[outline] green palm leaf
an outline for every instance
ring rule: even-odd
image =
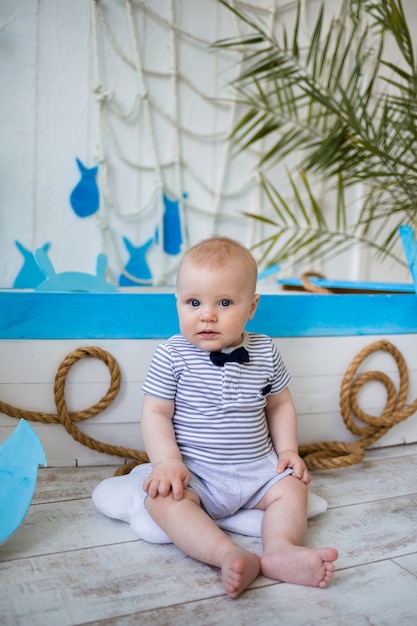
[[[235,83],[239,103],[247,107],[232,134],[239,149],[246,150],[266,140],[257,168],[269,170],[293,154],[297,155],[301,175],[296,179],[289,169],[287,175],[292,197],[290,204],[264,174],[261,183],[275,217],[254,215],[276,231],[259,242],[270,262],[279,262],[285,259],[298,260],[330,256],[343,245],[349,247],[355,244],[366,245],[382,256],[391,255],[399,262],[394,253],[398,225],[405,223],[415,225],[417,206],[417,73],[414,60],[414,46],[400,0],[349,0],[349,11],[343,20],[335,20],[325,29],[324,8],[320,9],[307,47],[302,44],[300,29],[301,13],[300,2],[292,35],[284,30],[281,42],[266,31],[263,26],[224,0],[219,1],[247,25],[248,35],[216,43],[221,47],[238,47],[245,50],[244,69]],[[334,230],[314,193],[312,181],[323,181],[336,191]],[[362,208],[355,217],[346,201],[349,189],[359,187],[362,194]],[[387,35],[392,36],[403,61],[397,64],[384,57],[384,45]]]

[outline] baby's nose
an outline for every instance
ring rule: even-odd
[[[201,318],[206,321],[211,321],[215,319],[216,319],[216,311],[214,307],[208,306],[206,306],[202,308],[201,313]]]

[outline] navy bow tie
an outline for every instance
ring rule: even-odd
[[[232,353],[227,353],[219,351],[215,351],[210,353],[210,359],[215,365],[223,367],[226,362],[237,362],[242,363],[249,362],[249,354],[247,350],[243,347],[239,347],[231,352]]]

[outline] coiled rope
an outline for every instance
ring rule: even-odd
[[[353,360],[346,371],[341,384],[340,397],[340,407],[343,420],[350,432],[363,438],[355,442],[349,443],[334,441],[300,446],[300,454],[304,459],[309,469],[329,469],[345,467],[363,461],[365,449],[387,433],[391,427],[403,421],[417,410],[417,399],[407,407],[405,406],[409,387],[408,369],[402,354],[393,344],[386,340],[380,340],[370,344],[361,350]],[[387,397],[384,409],[380,416],[373,416],[363,411],[358,404],[358,393],[364,385],[372,380],[380,382],[385,386]],[[390,377],[381,371],[371,371],[360,374],[355,378],[356,371],[360,365],[368,356],[377,351],[385,351],[392,355],[397,365],[399,373],[399,386],[398,393]],[[352,418],[356,418],[366,424],[365,426],[358,425]]]
[[[387,340],[381,340],[370,344],[360,351],[347,369],[341,384],[340,401],[341,414],[347,428],[355,435],[362,438],[358,441],[350,443],[335,441],[316,443],[300,446],[300,454],[304,459],[308,468],[313,470],[342,468],[358,463],[363,460],[366,448],[383,436],[393,426],[399,423],[417,411],[417,399],[407,407],[405,406],[409,387],[408,369],[404,359],[399,350]],[[116,469],[115,475],[126,474],[135,466],[149,461],[145,452],[125,447],[103,443],[88,436],[77,427],[76,423],[86,420],[100,413],[112,403],[120,389],[121,376],[119,366],[113,356],[99,347],[89,346],[78,348],[65,357],[58,368],[55,378],[54,391],[56,414],[23,410],[0,401],[0,412],[15,418],[38,422],[62,424],[70,435],[79,443],[96,451],[133,460]],[[69,412],[65,400],[65,386],[68,372],[75,363],[84,358],[95,358],[103,361],[110,371],[110,382],[108,391],[96,404],[83,411]],[[386,405],[381,415],[376,417],[362,411],[358,403],[358,393],[365,384],[373,380],[382,383],[385,387],[387,395]],[[355,378],[356,371],[362,362],[372,353],[380,350],[390,353],[396,362],[399,372],[399,388],[398,392],[389,376],[380,371],[372,371],[361,374]],[[359,426],[353,418],[363,421],[366,426]]]
[[[149,461],[145,452],[129,448],[103,443],[85,434],[77,427],[76,423],[92,418],[101,412],[111,404],[117,395],[120,389],[121,376],[118,364],[112,355],[99,347],[88,346],[78,348],[65,357],[58,368],[55,378],[54,389],[54,397],[57,414],[23,410],[0,401],[0,412],[12,417],[44,423],[57,424],[62,424],[70,435],[79,443],[96,451],[129,459],[133,459],[132,463],[124,464],[116,471],[116,475],[128,473],[136,465]],[[103,361],[108,368],[110,375],[110,383],[106,394],[95,404],[85,411],[69,412],[65,401],[65,386],[68,373],[72,366],[80,360],[86,358],[95,358]]]

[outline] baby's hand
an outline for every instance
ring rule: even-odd
[[[173,496],[175,500],[182,500],[185,487],[189,484],[190,478],[189,470],[183,462],[179,460],[171,460],[158,463],[154,466],[150,475],[145,480],[143,484],[143,489],[150,497],[154,498],[158,495],[167,496],[172,492]]]
[[[277,472],[280,473],[289,468],[293,468],[293,476],[301,480],[304,484],[308,485],[311,481],[311,477],[303,460],[298,454],[298,453],[292,450],[285,450],[279,452],[279,458],[277,468]]]

